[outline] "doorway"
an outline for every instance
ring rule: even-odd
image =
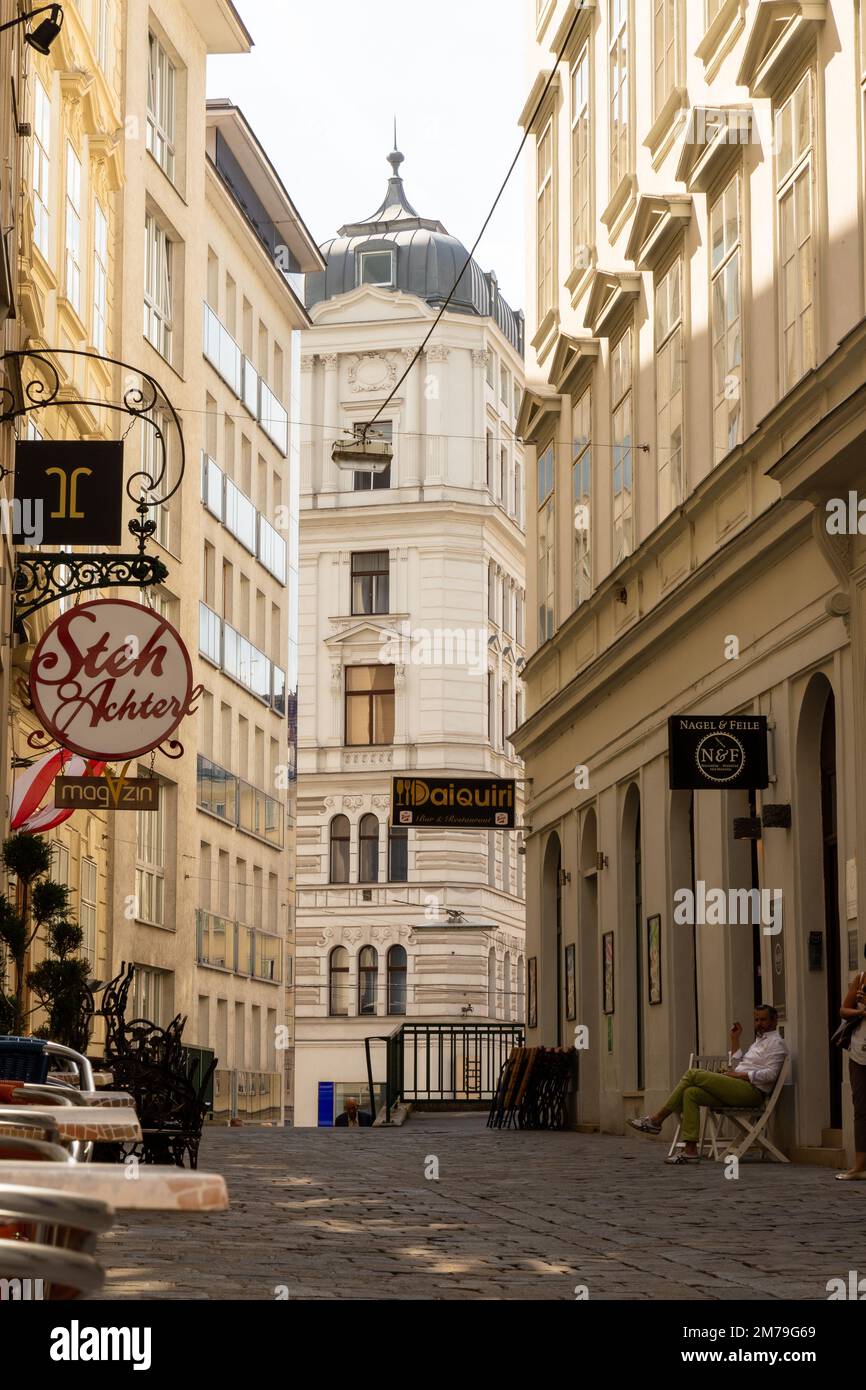
[[[820,756],[821,820],[826,970],[828,1037],[834,1026],[840,1005],[842,962],[841,957],[838,882],[837,800],[835,699],[831,692],[826,702],[821,731]],[[827,1048],[829,1060],[829,1107],[831,1128],[842,1128],[842,1049],[832,1046]]]

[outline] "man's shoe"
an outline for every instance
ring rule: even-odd
[[[675,1154],[669,1156],[664,1159],[666,1164],[679,1166],[699,1163],[701,1160],[699,1154],[693,1155],[680,1151]]]
[[[627,1120],[629,1126],[642,1133],[653,1135],[657,1135],[661,1133],[661,1125],[654,1123],[649,1116],[643,1116],[638,1119],[630,1118]]]

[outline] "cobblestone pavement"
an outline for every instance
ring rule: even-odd
[[[279,1285],[296,1299],[575,1299],[575,1285],[587,1285],[590,1299],[789,1300],[826,1299],[826,1281],[857,1265],[857,1252],[847,1248],[866,1211],[866,1185],[836,1183],[831,1169],[743,1162],[738,1180],[725,1179],[723,1165],[707,1162],[689,1168],[664,1166],[665,1145],[637,1137],[487,1131],[483,1116],[415,1116],[403,1128],[367,1130],[218,1129],[205,1135],[200,1166],[226,1175],[231,1210],[203,1217],[129,1212],[100,1244],[108,1275],[103,1298],[274,1299]],[[439,1180],[424,1177],[432,1156],[438,1160]]]

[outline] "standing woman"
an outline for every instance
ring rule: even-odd
[[[853,1100],[855,1153],[854,1165],[849,1171],[836,1174],[838,1180],[866,1179],[866,972],[861,972],[853,980],[845,997],[840,1013],[842,1020],[859,1019],[859,1023],[852,1033],[849,1046],[849,1073]]]

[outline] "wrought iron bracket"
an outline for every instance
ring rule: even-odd
[[[14,584],[15,605],[14,626],[19,636],[27,638],[22,624],[43,606],[92,590],[119,587],[144,588],[164,582],[168,575],[167,567],[158,556],[141,553],[131,554],[82,555],[70,552],[49,553],[34,552],[17,554]]]

